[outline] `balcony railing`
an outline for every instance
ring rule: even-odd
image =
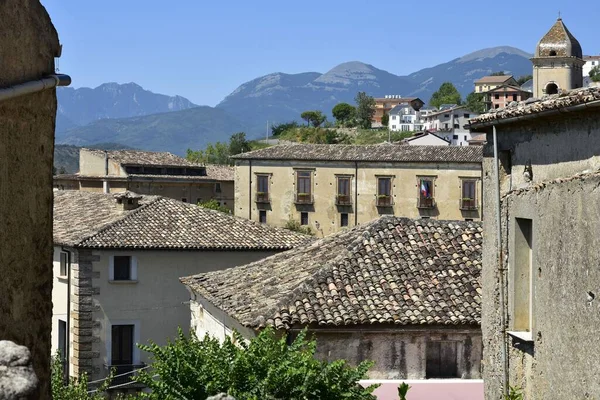
[[[338,194],[336,197],[336,205],[350,205],[352,204],[352,200],[350,196],[351,195],[344,195]]]
[[[392,195],[378,195],[377,198],[377,206],[380,207],[389,207],[393,205]]]
[[[435,207],[435,202],[434,198],[430,197],[419,197],[418,208],[430,209]]]
[[[465,198],[461,199],[461,210],[467,210],[465,211],[473,210],[477,210],[478,207],[475,199],[473,198]]]
[[[136,376],[138,370],[146,366],[145,364],[125,365],[109,365],[105,364],[104,366],[108,374],[112,370],[114,370],[114,377],[111,382],[111,386],[113,386],[127,383],[132,382],[132,377]]]
[[[257,192],[256,195],[256,202],[259,203],[269,203],[270,201],[270,197],[269,193],[263,192]]]
[[[297,193],[295,199],[295,203],[298,204],[313,204],[314,200],[313,199],[313,195],[310,193]]]

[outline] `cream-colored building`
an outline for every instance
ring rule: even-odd
[[[531,60],[533,64],[533,88],[535,97],[540,98],[546,95],[556,94],[560,92],[583,87],[583,68],[585,64],[582,53],[582,48],[577,40],[566,27],[560,17],[546,34],[539,42],[536,48],[535,55]]]
[[[54,201],[54,275],[52,325],[52,351],[61,350],[70,376],[77,376],[85,371],[94,380],[105,378],[110,368],[115,367],[120,376],[113,384],[128,383],[131,371],[141,368],[150,361],[148,356],[135,345],[151,340],[159,344],[166,344],[167,339],[175,337],[178,327],[189,331],[189,311],[187,290],[178,282],[181,276],[233,267],[266,257],[311,240],[306,236],[287,230],[263,225],[227,214],[159,196],[141,196],[126,192],[114,195],[81,191],[56,191]]]
[[[75,174],[63,174],[54,176],[54,188],[58,190],[78,190],[109,193],[116,193],[128,190],[142,194],[163,196],[194,204],[214,199],[227,208],[233,210],[233,169],[228,166],[195,164],[183,158],[167,152],[154,152],[131,150],[107,151],[82,148],[80,152],[79,172]]]
[[[276,226],[284,226],[290,219],[310,227],[319,236],[325,236],[345,228],[370,221],[382,215],[393,215],[414,218],[431,218],[451,220],[481,220],[481,168],[482,150],[480,146],[413,146],[388,144],[359,146],[345,145],[292,144],[275,146],[235,156],[235,215]]]
[[[496,88],[500,86],[505,85],[518,86],[517,82],[512,75],[492,75],[488,76],[485,76],[479,79],[474,82],[475,88],[475,93],[482,93],[487,92]]]

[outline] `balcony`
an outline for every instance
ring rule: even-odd
[[[378,195],[376,205],[379,207],[389,207],[393,205],[392,195]]]
[[[270,203],[270,197],[269,193],[265,192],[257,192],[256,195],[256,203]]]
[[[313,195],[310,193],[297,193],[295,199],[295,203],[298,204],[313,204],[314,202]]]
[[[350,196],[351,195],[344,195],[338,194],[336,197],[336,205],[352,205],[352,200]]]
[[[124,384],[131,382],[133,377],[137,375],[137,370],[138,370],[146,366],[145,364],[129,365],[110,365],[104,364],[108,376],[111,370],[114,370],[114,377],[110,385],[112,386]],[[131,386],[137,385],[139,386],[141,384],[135,383]]]
[[[462,198],[461,201],[461,205],[460,209],[464,211],[470,211],[477,210],[478,206],[475,199],[473,198]]]
[[[435,201],[433,197],[419,197],[418,208],[425,209],[430,209],[435,207]]]

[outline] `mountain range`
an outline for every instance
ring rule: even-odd
[[[155,94],[134,83],[125,84],[107,83],[95,88],[58,88],[59,109],[57,117],[57,143],[87,146],[101,142],[111,142],[142,149],[170,151],[177,154],[184,154],[187,148],[200,149],[210,142],[226,141],[233,132],[244,131],[251,137],[264,134],[267,122],[276,123],[298,120],[300,113],[306,110],[320,110],[329,115],[334,105],[340,102],[353,103],[356,92],[363,91],[372,96],[379,97],[390,94],[419,97],[426,102],[442,82],[452,82],[464,97],[473,90],[473,82],[480,77],[499,71],[518,76],[531,74],[530,54],[512,47],[502,46],[480,50],[433,67],[423,69],[406,76],[399,76],[358,61],[342,63],[325,73],[309,72],[296,74],[274,73],[244,83],[220,102],[216,107],[198,106],[183,97]]]

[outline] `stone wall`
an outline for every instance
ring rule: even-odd
[[[40,381],[40,385],[30,398],[49,399],[50,355],[52,268],[52,173],[54,133],[56,109],[56,98],[54,89],[6,101],[0,102],[0,226],[0,259],[2,274],[0,283],[0,338],[11,340],[30,349],[35,371]],[[59,54],[59,44],[57,34],[45,10],[37,0],[3,0],[0,6],[0,88],[38,79],[54,72],[54,57]]]

